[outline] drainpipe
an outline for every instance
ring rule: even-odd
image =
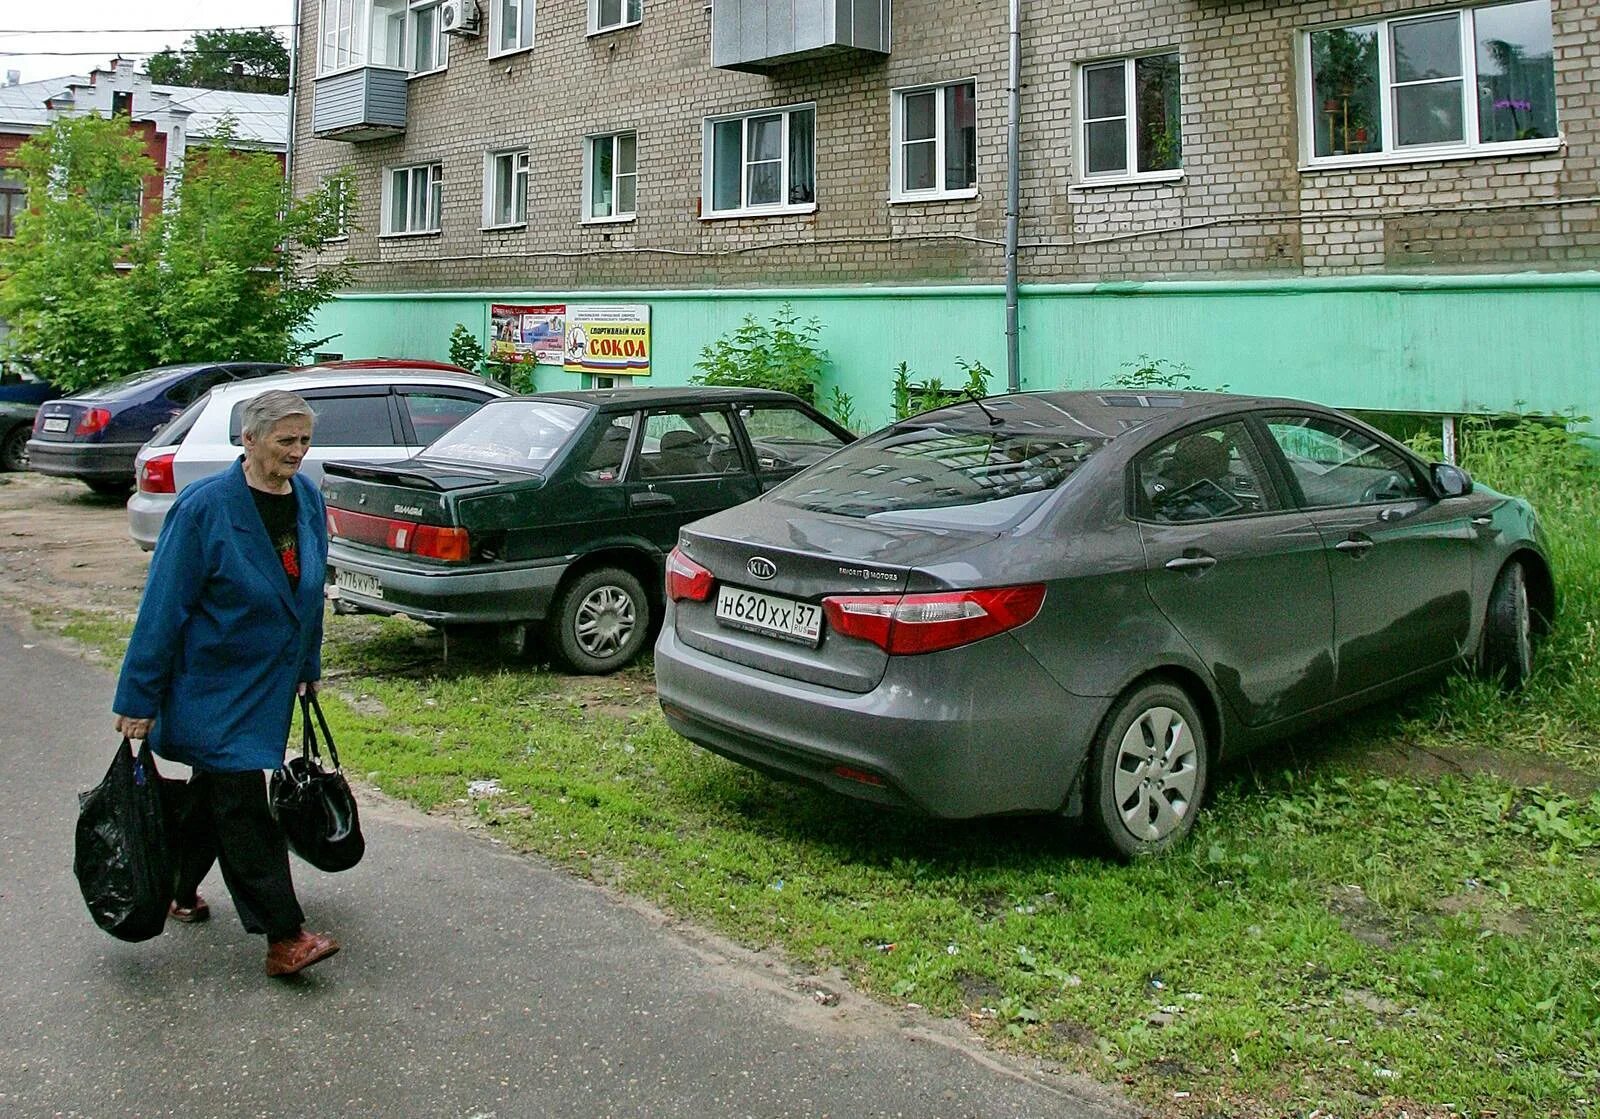
[[[1005,247],[1006,270],[1005,289],[1007,380],[1008,391],[1017,392],[1020,388],[1018,304],[1019,165],[1020,161],[1020,0],[1009,0],[1008,126],[1007,139],[1008,166]]]
[[[295,119],[297,108],[298,58],[298,42],[300,37],[303,0],[295,0],[295,16],[293,21],[289,53],[288,116],[284,165],[285,180],[289,189],[291,202],[294,194],[293,169]]]

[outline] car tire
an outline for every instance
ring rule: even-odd
[[[1528,597],[1526,572],[1522,562],[1512,560],[1501,569],[1490,592],[1478,659],[1478,672],[1488,678],[1497,678],[1506,691],[1519,691],[1531,674],[1533,655],[1533,619]]]
[[[132,481],[127,481],[104,479],[85,480],[88,487],[94,494],[104,497],[127,497],[132,491],[134,487]]]
[[[1088,763],[1086,810],[1097,835],[1112,855],[1124,860],[1157,854],[1179,842],[1192,830],[1208,781],[1210,746],[1204,722],[1188,694],[1172,683],[1154,682],[1132,690],[1119,700],[1103,723]]]
[[[633,661],[644,647],[650,626],[651,606],[641,583],[634,575],[620,568],[606,567],[586,572],[569,583],[560,593],[551,616],[549,645],[564,666],[577,674],[600,675],[615,672]]]
[[[17,424],[0,436],[0,471],[15,472],[27,470],[29,458],[26,445],[31,435],[31,426],[27,424]]]

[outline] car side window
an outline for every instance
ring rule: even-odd
[[[1362,430],[1326,417],[1307,415],[1268,416],[1265,422],[1299,486],[1308,507],[1336,507],[1410,500],[1423,496],[1424,491],[1407,459]]]
[[[791,471],[815,462],[844,445],[844,441],[803,410],[788,405],[741,407],[739,414],[755,454],[758,472]]]
[[[1184,523],[1244,516],[1275,510],[1281,506],[1260,452],[1244,423],[1234,422],[1190,431],[1142,455],[1135,463],[1136,499],[1140,518],[1167,523]]]
[[[618,481],[622,477],[625,454],[634,428],[635,418],[631,413],[610,418],[589,456],[581,475],[584,480],[594,483],[609,484]]]
[[[646,417],[643,444],[638,456],[641,477],[669,477],[708,476],[740,471],[743,461],[732,438],[728,417],[721,411],[706,411],[655,413]]]
[[[484,402],[484,397],[470,397],[422,389],[418,390],[400,390],[400,398],[409,418],[417,446],[427,446],[481,407]]]
[[[388,392],[336,394],[324,392],[302,394],[315,416],[312,438],[312,449],[336,447],[399,447],[404,445],[397,435],[391,418]],[[230,441],[235,445],[243,445],[240,433],[245,402],[235,404],[230,421]]]

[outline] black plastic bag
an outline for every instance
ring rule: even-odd
[[[182,810],[184,783],[161,778],[148,744],[143,744],[136,758],[126,736],[122,741],[101,784],[79,796],[79,816],[76,827],[74,869],[82,894],[96,925],[120,939],[135,942],[152,938],[163,931],[174,889],[174,868],[168,841],[168,819],[175,820]]]
[[[301,696],[303,736],[302,755],[288,760],[272,775],[269,787],[271,809],[291,849],[306,862],[323,871],[336,872],[355,867],[365,852],[356,803],[340,767],[336,747],[315,695]],[[322,768],[316,732],[311,724],[314,712],[334,768],[330,771]]]

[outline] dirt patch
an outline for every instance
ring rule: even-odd
[[[130,618],[136,613],[150,558],[129,537],[125,502],[92,494],[83,483],[28,473],[0,473],[0,582],[7,605],[33,613],[80,611]]]
[[[1393,949],[1395,942],[1394,929],[1377,904],[1372,901],[1359,885],[1344,885],[1333,888],[1328,899],[1329,910],[1352,937],[1366,944],[1385,950]]]
[[[1446,749],[1428,749],[1409,743],[1384,742],[1360,745],[1348,751],[1343,760],[1364,770],[1394,777],[1436,779],[1440,777],[1488,775],[1522,788],[1548,786],[1582,799],[1600,790],[1600,776],[1575,769],[1556,761],[1527,754],[1476,747],[1453,747]]]

